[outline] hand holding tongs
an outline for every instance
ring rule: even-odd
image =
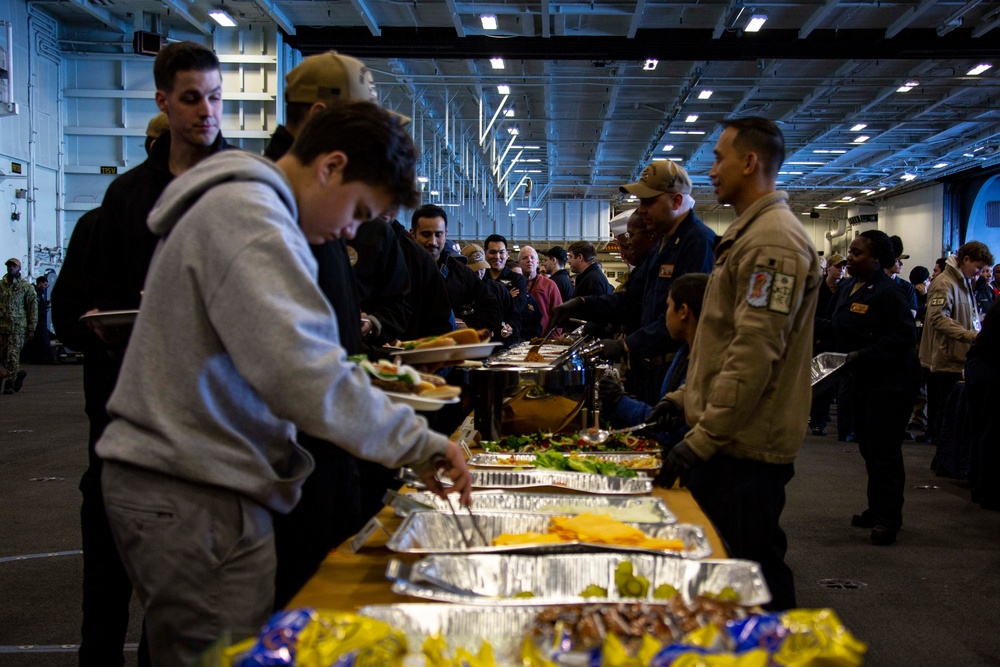
[[[467,549],[473,547],[472,540],[466,534],[464,530],[459,516],[455,509],[449,495],[446,499],[449,509],[464,543]],[[482,542],[484,546],[491,546],[490,542],[485,536],[479,525],[477,517],[472,511],[470,506],[466,505],[465,508],[470,518],[472,525]]]

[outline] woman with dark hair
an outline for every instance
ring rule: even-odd
[[[827,312],[827,318],[823,323],[824,334],[831,336],[835,350],[848,353],[848,372],[852,381],[855,436],[868,471],[868,509],[852,518],[852,526],[872,528],[871,543],[878,545],[892,544],[901,525],[905,475],[901,450],[903,432],[912,409],[919,382],[920,368],[915,349],[916,333],[913,315],[903,294],[882,269],[895,263],[895,254],[889,237],[881,231],[866,231],[852,241],[848,254],[848,269],[852,277],[842,282]]]

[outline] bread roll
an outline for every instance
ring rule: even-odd
[[[434,348],[453,347],[457,345],[456,341],[454,339],[446,337],[440,337],[421,343],[414,349],[427,349]]]
[[[464,345],[477,344],[480,342],[480,338],[475,329],[464,328],[455,330],[442,335],[442,338],[449,338],[455,340],[457,345]]]
[[[421,397],[438,399],[442,400],[446,400],[459,397],[461,394],[461,388],[455,386],[448,385],[419,393]]]

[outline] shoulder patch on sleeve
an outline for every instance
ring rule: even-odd
[[[765,269],[758,269],[751,275],[748,292],[746,297],[747,303],[751,306],[760,308],[768,305],[772,283],[775,275],[770,271]]]
[[[944,305],[946,301],[945,297],[935,297],[930,300],[930,306],[940,306]]]
[[[796,280],[795,276],[783,273],[776,273],[772,285],[770,299],[768,303],[768,310],[786,315],[790,313],[793,301],[794,289]]]

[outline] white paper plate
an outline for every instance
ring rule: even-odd
[[[448,399],[438,399],[427,397],[423,397],[416,394],[406,394],[388,391],[384,391],[385,395],[390,398],[393,402],[409,405],[416,410],[429,412],[440,410],[446,405],[456,404],[460,402],[460,397]]]
[[[134,323],[140,310],[112,310],[86,314],[80,317],[80,321],[89,324],[105,327],[117,327],[130,325]]]
[[[383,348],[384,353],[394,358],[398,356],[402,362],[410,364],[431,363],[440,363],[452,361],[474,360],[488,357],[494,350],[503,344],[491,342],[465,345],[458,345],[450,347],[430,348],[411,350],[405,350],[394,348]]]

